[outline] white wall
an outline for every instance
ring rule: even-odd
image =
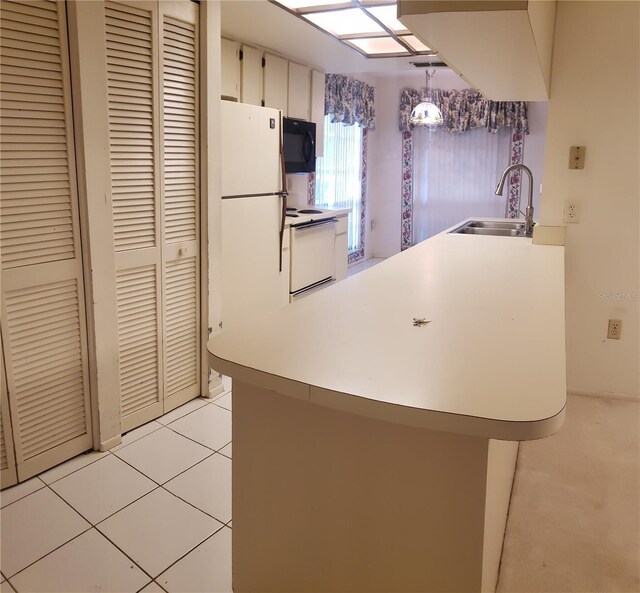
[[[639,188],[640,96],[639,90],[640,48],[640,2],[577,2],[563,1],[558,4],[545,156],[541,218],[547,224],[563,224],[564,200],[572,200],[579,204],[580,223],[568,225],[566,251],[566,301],[567,381],[569,390],[597,393],[617,393],[640,397],[640,300]],[[568,170],[568,158],[570,145],[587,146],[585,170]],[[622,340],[606,340],[607,322],[610,318],[622,319]],[[611,295],[612,301],[600,295]]]
[[[402,138],[398,126],[400,92],[405,88],[420,88],[425,86],[424,70],[398,76],[380,76],[375,79],[376,95],[376,131],[370,134],[369,157],[368,214],[374,225],[368,236],[369,253],[371,257],[388,257],[400,251],[401,224]],[[529,120],[531,133],[525,139],[524,163],[532,169],[534,180],[534,206],[538,212],[540,181],[542,177],[544,143],[547,103],[529,103]],[[433,88],[455,89],[460,90],[470,87],[453,72],[447,69],[438,69],[431,83]],[[524,207],[528,189],[524,179],[522,189]]]

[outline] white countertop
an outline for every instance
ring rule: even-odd
[[[564,247],[532,244],[531,239],[449,234],[445,232],[350,278],[262,318],[245,320],[213,337],[208,344],[210,367],[240,380],[257,383],[315,404],[406,425],[507,440],[525,440],[549,436],[562,425],[566,395],[564,326]],[[413,317],[431,320],[426,326],[413,327]]]

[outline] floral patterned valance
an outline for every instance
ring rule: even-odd
[[[332,123],[341,123],[348,125],[358,124],[363,128],[373,130],[375,126],[374,87],[356,79],[338,74],[326,74],[325,85],[325,115],[330,115]]]
[[[430,93],[431,99],[441,110],[445,122],[438,128],[450,133],[462,133],[475,128],[486,127],[489,133],[495,133],[503,127],[511,127],[514,132],[529,134],[529,129],[526,102],[500,102],[486,99],[476,90],[448,90],[432,89]],[[414,126],[409,122],[412,111],[421,101],[425,94],[425,90],[404,89],[401,93],[400,102],[399,127],[402,132],[411,130]]]

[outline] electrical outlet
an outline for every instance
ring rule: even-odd
[[[579,223],[579,210],[577,202],[569,201],[565,201],[564,210],[564,223]]]
[[[608,323],[608,328],[607,339],[620,339],[621,335],[621,329],[622,321],[617,319],[610,319]]]

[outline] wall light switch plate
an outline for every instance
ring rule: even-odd
[[[564,223],[579,223],[579,210],[578,205],[575,201],[567,200],[564,205]]]
[[[584,169],[585,165],[586,146],[573,146],[570,148],[569,169]]]

